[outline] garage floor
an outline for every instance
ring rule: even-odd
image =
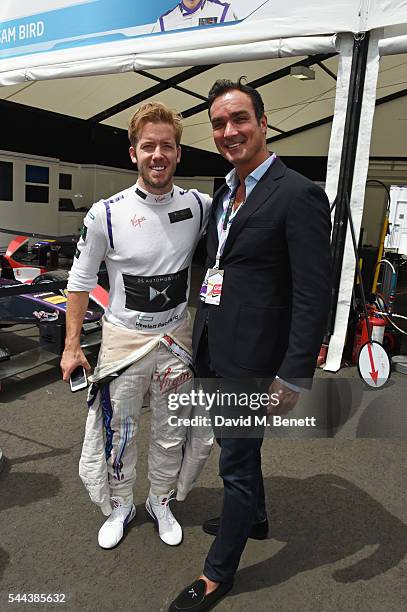
[[[361,384],[350,368],[336,378],[321,376],[313,400],[304,400],[296,412],[304,415],[311,405],[319,414],[321,425],[314,433],[290,430],[282,434],[272,434],[263,442],[264,472],[271,528],[270,538],[265,542],[249,541],[232,592],[217,607],[218,612],[255,610],[283,612],[352,611],[403,612],[407,605],[407,460],[406,377],[396,374],[383,392],[362,392]],[[137,515],[120,546],[108,552],[97,547],[97,532],[104,518],[90,502],[77,474],[86,410],[84,393],[71,394],[54,366],[44,366],[42,370],[6,381],[0,393],[0,446],[8,460],[0,478],[0,610],[30,610],[34,605],[8,603],[8,594],[25,593],[65,594],[65,604],[35,604],[36,609],[59,608],[71,611],[165,611],[176,593],[198,575],[212,538],[201,531],[202,521],[219,513],[223,491],[217,473],[218,450],[215,446],[198,485],[184,503],[173,503],[173,510],[185,529],[183,545],[171,549],[160,541],[143,508],[148,489],[146,460],[149,422],[148,410],[144,412],[140,438],[138,481],[136,491]],[[334,414],[325,418],[334,403]]]

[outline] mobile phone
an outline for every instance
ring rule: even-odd
[[[70,379],[69,379],[71,391],[74,392],[78,391],[87,387],[88,383],[87,381],[86,372],[83,366],[78,366],[71,374]]]

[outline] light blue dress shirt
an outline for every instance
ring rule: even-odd
[[[222,210],[220,206],[217,214],[218,232],[219,239],[221,234],[223,221],[231,196],[236,189],[238,185],[239,180],[235,169],[233,169],[226,175],[225,179],[228,189],[225,194],[222,203]],[[247,176],[245,180],[246,200],[265,173],[274,162],[277,154],[273,153],[261,164]],[[229,220],[232,221],[232,220],[240,209],[242,205],[231,214]],[[219,223],[221,219],[222,223]]]

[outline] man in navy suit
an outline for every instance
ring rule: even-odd
[[[226,183],[215,195],[207,232],[207,271],[201,291],[201,300],[195,320],[193,343],[197,372],[203,378],[210,379],[217,388],[238,391],[266,390],[273,399],[267,409],[269,415],[284,414],[294,407],[302,388],[310,388],[329,312],[331,292],[330,255],[330,207],[325,193],[311,181],[286,167],[276,155],[268,151],[266,142],[267,124],[262,98],[258,92],[242,83],[242,79],[235,83],[227,80],[216,81],[209,93],[209,114],[215,143],[222,156],[234,166],[226,178]],[[204,531],[216,536],[205,562],[202,576],[184,590],[171,605],[170,611],[205,610],[214,605],[232,586],[235,573],[248,538],[265,539],[268,531],[260,453],[264,427],[252,432],[241,429],[234,435],[218,429],[215,433],[220,447],[220,473],[225,488],[221,516],[204,523]],[[218,405],[216,414],[241,415],[241,406],[236,404],[227,410]]]

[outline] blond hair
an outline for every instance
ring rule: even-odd
[[[181,115],[160,102],[148,102],[139,107],[129,121],[128,135],[131,145],[135,148],[142,130],[146,123],[166,123],[174,128],[176,145],[179,146],[180,144],[183,128]]]

